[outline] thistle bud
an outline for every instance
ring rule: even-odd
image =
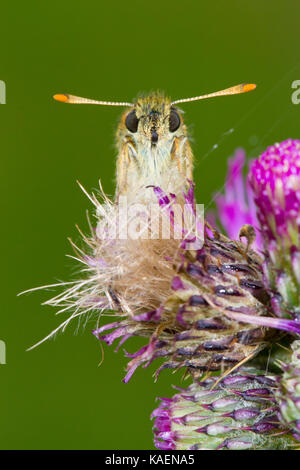
[[[283,375],[278,380],[278,388],[276,392],[276,398],[280,408],[280,414],[282,423],[292,429],[295,437],[300,441],[300,340],[297,340],[292,343],[290,352],[287,357],[286,361],[277,361],[283,371]]]
[[[300,317],[300,240],[299,236],[300,226],[300,141],[289,139],[268,148],[252,165],[249,174],[249,181],[254,193],[254,198],[257,208],[257,216],[261,227],[266,257],[265,273],[266,281],[271,290],[276,291],[280,294],[274,295],[272,300],[274,311],[284,316],[291,314],[295,319]]]
[[[291,320],[273,318],[269,316],[268,297],[262,282],[261,258],[251,250],[247,250],[243,244],[229,239],[214,231],[212,235],[207,234],[202,249],[192,252],[188,250],[182,251],[181,262],[174,269],[174,276],[171,282],[171,293],[159,308],[100,327],[94,333],[96,337],[110,345],[118,338],[122,338],[120,344],[133,336],[149,337],[149,342],[134,354],[125,353],[132,359],[128,365],[128,372],[124,380],[128,381],[138,366],[142,365],[146,368],[155,358],[163,358],[163,363],[157,371],[157,376],[162,369],[172,369],[187,368],[194,376],[205,370],[217,370],[229,368],[256,355],[276,333],[276,328],[292,332],[299,331],[300,325]],[[106,333],[110,329],[114,331]]]
[[[192,383],[187,389],[178,389],[179,393],[170,398],[162,398],[158,408],[154,410],[151,417],[155,419],[153,428],[155,445],[158,449],[169,450],[251,450],[289,449],[296,447],[296,442],[286,425],[282,424],[278,418],[278,407],[275,402],[274,393],[276,389],[276,376],[270,375],[264,375],[261,371],[251,368],[240,368],[239,371],[227,377],[217,384],[218,377],[212,377]]]

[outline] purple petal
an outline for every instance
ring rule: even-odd
[[[228,312],[227,310],[226,315],[227,316],[243,323],[253,324],[273,328],[286,331],[292,333],[300,334],[300,323],[294,320],[290,320],[286,319],[276,318],[260,316],[249,315],[241,313],[233,312]]]

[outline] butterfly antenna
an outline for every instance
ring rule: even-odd
[[[52,97],[57,101],[64,102],[64,103],[83,104],[94,104],[98,105],[115,106],[128,106],[130,107],[135,106],[131,103],[125,102],[119,102],[101,101],[84,98],[68,94],[57,94]]]
[[[176,104],[181,103],[200,100],[219,96],[232,95],[243,93],[254,90],[257,86],[254,84],[240,84],[233,87],[228,88],[223,90],[200,96],[190,98],[180,99],[172,102],[172,105]]]

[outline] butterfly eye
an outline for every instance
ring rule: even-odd
[[[171,110],[169,117],[169,126],[170,132],[174,132],[179,128],[180,124],[181,123],[180,118],[178,114],[175,110]]]
[[[125,124],[127,128],[130,132],[135,133],[137,132],[138,126],[139,121],[136,115],[136,114],[135,110],[132,110],[127,116],[125,122]]]

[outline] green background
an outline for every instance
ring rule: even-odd
[[[0,448],[10,449],[153,449],[150,416],[157,396],[171,396],[171,384],[182,385],[181,375],[165,371],[155,385],[152,378],[153,367],[138,370],[128,385],[122,383],[126,361],[121,351],[116,355],[111,347],[104,346],[105,359],[100,368],[101,348],[91,333],[94,321],[76,333],[76,322],[65,333],[30,352],[25,350],[60,324],[53,308],[39,305],[56,292],[41,291],[17,298],[17,293],[28,288],[76,277],[78,266],[64,254],[73,254],[66,237],[78,240],[75,223],[87,230],[85,211],[93,208],[76,183],[77,178],[89,191],[96,187],[100,178],[107,193],[113,194],[115,169],[114,134],[120,113],[123,109],[93,106],[63,105],[52,100],[52,94],[67,92],[97,99],[132,100],[138,92],[160,89],[175,99],[213,91],[244,82],[258,83],[257,91],[248,94],[182,105],[193,137],[193,147],[196,158],[195,178],[199,202],[209,205],[212,195],[224,182],[227,160],[237,147],[244,146],[249,157],[254,157],[268,145],[289,137],[300,137],[299,119],[300,107],[291,103],[291,83],[300,77],[299,21],[300,5],[298,1],[227,1],[210,2],[185,0],[119,1],[54,1],[5,2],[1,7],[0,56],[0,78],[7,84],[7,104],[0,107],[0,118],[2,250],[0,338],[7,343],[7,365],[0,365]],[[132,353],[141,342],[132,340],[126,346]]]

